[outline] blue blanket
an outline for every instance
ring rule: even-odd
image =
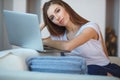
[[[34,57],[27,59],[27,63],[29,68],[31,71],[46,72],[61,73],[67,73],[74,74],[72,73],[77,74],[86,74],[87,72],[87,68],[85,59],[81,57],[73,56],[37,56],[39,57]]]

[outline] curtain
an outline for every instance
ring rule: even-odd
[[[3,0],[0,0],[0,50],[10,49],[11,47],[9,43],[8,44],[8,40],[6,30],[4,23],[3,16]]]

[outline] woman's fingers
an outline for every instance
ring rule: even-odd
[[[40,28],[41,32],[45,27],[45,24],[43,23],[40,24]]]

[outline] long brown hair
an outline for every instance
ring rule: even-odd
[[[46,2],[43,7],[43,17],[45,25],[47,25],[47,27],[51,35],[56,36],[58,36],[63,35],[66,29],[65,27],[60,27],[52,22],[48,17],[47,12],[48,9],[50,5],[55,4],[57,4],[63,7],[64,9],[65,7],[65,9],[68,13],[70,15],[70,19],[74,24],[78,25],[82,25],[88,22],[87,20],[77,14],[68,4],[61,0],[51,0],[47,2]]]

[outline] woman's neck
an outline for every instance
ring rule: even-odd
[[[68,24],[70,25],[66,26],[67,32],[66,30],[67,39],[70,40],[74,38],[80,27],[80,25],[76,25],[72,23],[73,24]]]
[[[75,33],[76,32],[77,32],[80,27],[80,25],[73,24],[72,22],[70,23],[66,26],[66,28],[68,33],[71,32]]]

